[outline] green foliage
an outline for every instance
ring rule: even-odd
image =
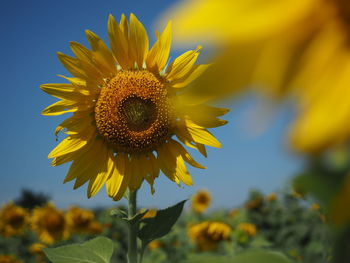
[[[215,257],[206,255],[192,255],[186,260],[180,263],[214,263],[212,262],[219,263],[291,263],[292,261],[282,254],[278,252],[266,251],[256,251],[247,251],[239,254],[231,258],[223,256],[219,257]]]
[[[54,263],[109,263],[111,257],[113,253],[113,243],[110,239],[103,237],[98,237],[82,244],[76,244],[63,246],[55,248],[47,248],[43,249],[44,252],[49,259]]]
[[[157,211],[157,213],[155,217],[143,219],[142,221],[144,224],[140,230],[139,229],[138,237],[142,240],[143,246],[147,245],[151,241],[162,237],[169,233],[172,227],[176,222],[181,214],[184,204],[188,200],[183,200],[175,205],[166,209]]]

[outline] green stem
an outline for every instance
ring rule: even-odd
[[[128,256],[127,254],[128,259],[128,263],[137,263],[137,252],[138,254],[137,245],[137,239],[138,225],[137,223],[135,224],[130,224],[128,225],[129,229],[128,246]],[[128,215],[129,219],[130,219],[136,215],[137,209],[136,201],[137,197],[137,190],[133,191],[129,190],[128,210]]]

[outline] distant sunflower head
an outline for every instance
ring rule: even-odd
[[[58,241],[63,240],[68,238],[70,234],[68,224],[66,220],[64,212],[57,209],[52,203],[48,203],[45,207],[38,207],[33,210],[32,219],[32,228],[37,234],[41,242],[48,244],[52,244]]]
[[[72,231],[80,233],[84,233],[89,232],[89,228],[90,226],[94,221],[95,216],[93,212],[89,210],[86,210],[76,206],[71,206],[68,210],[66,214],[66,220]]]
[[[257,232],[257,229],[255,225],[251,223],[241,223],[237,225],[237,229],[241,231],[242,231],[250,236],[255,236]]]
[[[22,263],[24,262],[16,258],[16,256],[12,255],[0,255],[0,263]]]
[[[71,47],[74,57],[58,53],[60,61],[74,77],[63,77],[69,82],[64,84],[45,84],[41,86],[44,91],[61,100],[43,110],[43,115],[58,115],[66,113],[74,113],[56,128],[56,134],[65,129],[67,136],[49,155],[54,166],[73,161],[64,182],[75,180],[74,189],[88,182],[88,197],[95,195],[105,183],[109,197],[118,200],[122,197],[126,189],[137,190],[145,179],[154,193],[153,184],[161,170],[171,181],[192,185],[192,179],[186,167],[185,162],[197,168],[205,168],[194,160],[180,142],[206,155],[205,145],[221,148],[220,142],[206,129],[223,125],[227,122],[218,117],[228,113],[227,109],[213,107],[208,105],[191,103],[185,99],[188,85],[207,69],[208,65],[196,65],[201,47],[186,52],[178,57],[172,63],[168,62],[172,36],[171,22],[169,22],[162,34],[156,32],[157,40],[149,50],[148,36],[144,27],[132,13],[129,22],[123,14],[118,24],[111,14],[108,21],[108,33],[111,51],[98,36],[90,31],[86,31],[91,50],[76,42],[71,42]]]
[[[198,213],[202,213],[210,206],[212,198],[210,192],[206,190],[200,190],[192,197],[192,201],[191,206],[194,211]]]
[[[15,235],[19,235],[23,233],[28,225],[29,219],[29,214],[27,210],[21,207],[16,205],[12,202],[9,203],[4,205],[0,211],[0,234],[6,237],[9,237]]]
[[[232,230],[230,226],[224,223],[220,222],[214,222],[206,221],[201,223],[190,226],[188,230],[188,235],[196,244],[198,248],[202,251],[208,251],[217,249],[218,245],[221,241],[229,240]]]

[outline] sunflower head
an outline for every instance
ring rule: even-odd
[[[84,232],[88,232],[90,225],[94,220],[94,214],[92,211],[83,209],[76,206],[71,206],[68,210],[65,216],[68,224],[73,232],[77,232],[79,233]]]
[[[255,225],[251,223],[241,223],[237,225],[237,229],[244,232],[245,233],[250,236],[255,236],[257,232],[257,229]]]
[[[21,207],[16,205],[12,202],[9,203],[4,205],[0,211],[0,232],[3,236],[8,237],[15,235],[17,235],[22,234],[28,225],[29,219],[29,214],[27,210]]]
[[[188,233],[189,237],[195,242],[197,246],[201,251],[205,251],[216,250],[220,242],[226,240],[230,240],[230,235],[232,230],[230,226],[224,223],[220,222],[211,222],[208,221],[197,224],[189,226]]]
[[[16,258],[16,256],[12,255],[0,255],[0,263],[22,263],[24,262]]]
[[[150,185],[153,194],[153,183],[161,171],[171,180],[178,184],[182,182],[187,185],[192,185],[192,179],[184,162],[198,168],[205,168],[194,160],[181,143],[198,150],[206,157],[205,145],[221,148],[220,142],[206,129],[224,125],[226,121],[219,119],[229,110],[197,103],[189,102],[186,96],[189,85],[209,66],[195,64],[202,47],[183,53],[172,62],[168,61],[172,37],[171,21],[167,25],[162,34],[157,33],[157,40],[149,50],[148,36],[144,27],[132,13],[129,22],[123,14],[118,24],[111,14],[108,21],[108,32],[110,48],[93,32],[85,31],[91,46],[91,50],[75,42],[70,42],[75,58],[58,52],[58,57],[62,63],[74,77],[64,77],[70,83],[62,84],[45,84],[41,86],[43,90],[61,100],[43,110],[43,115],[59,115],[72,111],[73,115],[61,123],[56,130],[56,135],[65,128],[67,136],[49,155],[54,166],[73,161],[65,181],[75,180],[74,189],[88,182],[88,197],[94,196],[105,183],[108,195],[117,201],[122,197],[126,189],[137,190],[145,179]]]
[[[48,244],[52,244],[55,242],[66,239],[68,238],[70,234],[68,224],[66,220],[65,215],[62,211],[58,210],[52,203],[48,203],[45,207],[38,207],[33,210],[32,219],[32,227],[34,231],[38,234],[40,241]]]
[[[191,204],[192,210],[198,213],[202,213],[210,206],[212,198],[210,192],[206,190],[199,190],[192,198],[192,202]]]

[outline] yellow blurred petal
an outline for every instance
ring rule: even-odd
[[[42,115],[51,116],[59,115],[70,112],[74,112],[78,110],[77,102],[75,101],[63,100],[61,100],[49,106],[42,111]]]
[[[129,52],[134,61],[136,62],[139,68],[142,68],[147,55],[148,50],[149,46],[148,36],[146,31],[144,27],[141,22],[137,19],[135,15],[131,13],[130,16],[129,42],[130,46]]]
[[[112,15],[109,15],[108,24],[108,32],[111,48],[116,59],[123,69],[128,69],[132,67],[133,66],[132,61],[129,60],[128,53],[128,40],[119,26]]]
[[[178,139],[183,143],[188,146],[197,150],[204,156],[207,157],[207,155],[205,147],[203,144],[201,144],[193,142],[192,138],[184,127],[178,127],[175,134]]]
[[[165,66],[167,62],[169,55],[171,46],[172,38],[172,22],[170,21],[167,25],[162,34],[157,40],[149,52],[147,56],[146,65],[147,63],[147,68],[148,68],[152,71],[156,72],[160,72]]]
[[[99,64],[105,68],[101,71],[103,72],[105,77],[110,77],[110,74],[115,74],[116,72],[116,67],[114,59],[112,54],[109,49],[103,41],[94,33],[92,31],[86,30],[86,35],[89,41],[92,48],[94,57]]]
[[[62,99],[73,101],[78,101],[84,99],[83,94],[77,91],[75,87],[71,84],[65,83],[53,83],[49,84],[44,84],[39,87],[45,92],[57,98]]]
[[[119,25],[120,29],[123,33],[124,35],[126,40],[129,40],[129,27],[128,22],[125,15],[123,14],[122,13],[121,18]]]
[[[186,52],[178,57],[172,62],[167,70],[166,80],[171,81],[175,81],[180,79],[184,77],[190,72],[192,71],[194,64],[198,58],[199,52],[200,51],[202,47],[200,46],[195,50],[191,50]]]
[[[174,33],[175,39],[183,41],[208,41],[221,44],[230,41],[250,41],[270,36],[292,25],[297,21],[305,18],[312,10],[317,8],[320,3],[320,0],[305,0],[301,1],[287,0],[215,0],[187,0],[176,6],[170,12],[165,14],[164,19],[173,19],[174,23]]]

